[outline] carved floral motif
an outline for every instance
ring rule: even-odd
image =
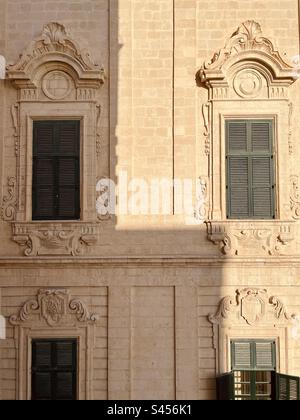
[[[13,240],[22,246],[26,247],[24,252],[25,256],[54,255],[68,255],[77,256],[83,253],[84,246],[90,246],[95,244],[97,240],[97,225],[95,224],[81,223],[75,224],[50,224],[46,227],[35,223],[34,224],[26,223],[13,223]]]
[[[90,314],[85,304],[79,299],[70,299],[70,291],[63,289],[40,289],[36,297],[27,301],[22,307],[17,315],[12,315],[9,320],[12,325],[18,325],[27,321],[31,315],[38,314],[41,320],[43,320],[51,327],[62,323],[64,316],[69,315],[75,316],[78,322],[95,322],[98,317],[94,314]]]
[[[220,324],[229,322],[236,323],[242,321],[251,326],[255,325],[261,322],[267,321],[274,322],[291,320],[296,316],[293,314],[288,316],[287,309],[280,299],[274,296],[269,297],[266,289],[251,288],[237,289],[235,296],[225,296],[220,302],[217,312],[208,316],[209,321],[213,324]]]

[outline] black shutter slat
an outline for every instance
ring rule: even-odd
[[[51,373],[49,372],[35,372],[33,375],[33,381],[34,399],[39,400],[51,400],[52,398],[52,390],[51,377]]]
[[[35,352],[35,367],[39,368],[42,367],[50,367],[51,365],[51,343],[47,342],[39,342],[37,343],[36,343],[33,351]]]
[[[245,217],[249,216],[250,203],[249,202],[249,180],[248,157],[228,157],[228,185],[230,208],[230,213],[231,217]]]
[[[73,379],[73,373],[71,372],[60,372],[56,374],[56,399],[59,400],[71,400],[73,395],[74,386]]]
[[[73,366],[74,361],[73,354],[74,347],[73,342],[59,342],[57,343],[56,344],[56,360],[57,366],[61,367],[66,366]]]
[[[232,400],[233,398],[233,387],[234,381],[232,372],[225,374],[218,377],[217,377],[216,381],[217,395],[217,399],[220,400]]]
[[[74,156],[78,154],[79,144],[79,131],[80,125],[79,121],[65,121],[60,124],[59,137],[58,149],[60,155],[72,155]]]
[[[35,122],[34,124],[35,140],[34,155],[52,155],[54,147],[55,141],[55,128],[52,122]]]

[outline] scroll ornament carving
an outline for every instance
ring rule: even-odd
[[[2,220],[7,221],[11,221],[15,220],[16,211],[17,203],[16,190],[17,182],[15,177],[9,177],[7,183],[7,194],[3,197],[1,211],[1,216]]]
[[[19,104],[13,104],[11,107],[11,114],[14,130],[14,135],[15,151],[15,155],[18,156],[19,152],[19,108],[20,108]]]
[[[208,239],[219,247],[221,254],[229,256],[248,255],[276,256],[283,255],[287,252],[287,245],[295,239],[292,231],[292,227],[291,223],[283,222],[277,224],[265,222],[263,226],[255,223],[246,225],[240,224],[232,224],[225,222],[211,222],[207,222]]]
[[[87,246],[93,246],[97,241],[97,226],[93,224],[72,225],[59,225],[55,224],[45,227],[41,225],[26,223],[15,223],[13,226],[13,240],[22,246],[26,246],[24,253],[25,256],[54,255],[66,255],[77,256],[82,254],[84,245]]]
[[[258,324],[260,322],[268,321],[272,322],[276,321],[281,322],[291,321],[295,318],[295,314],[289,315],[285,306],[279,298],[274,296],[269,297],[266,289],[251,288],[237,289],[235,296],[225,296],[220,302],[217,312],[208,316],[209,321],[213,324],[231,323],[235,323],[243,321],[247,324],[251,326]]]
[[[101,151],[101,133],[100,122],[102,110],[102,108],[100,104],[97,104],[96,107],[97,112],[96,127],[96,138],[97,136],[96,143],[96,152],[97,156],[99,156]]]
[[[41,320],[44,320],[51,328],[63,322],[64,317],[67,315],[71,315],[75,316],[78,322],[95,322],[98,317],[94,314],[90,314],[85,304],[79,299],[71,299],[69,290],[64,289],[40,289],[36,297],[25,302],[17,315],[12,315],[9,320],[12,325],[19,325],[27,321],[31,315],[38,314]]]
[[[299,178],[297,175],[293,175],[290,179],[291,186],[290,197],[290,207],[292,214],[292,218],[296,220],[300,219],[300,199],[299,182]]]
[[[211,104],[208,100],[208,102],[202,105],[202,113],[204,125],[204,134],[203,132],[204,137],[205,153],[208,157],[209,156],[211,152],[211,141],[210,136],[211,138],[210,122],[210,118]]]
[[[208,181],[206,177],[200,177],[198,183],[198,193],[196,205],[194,215],[195,219],[199,222],[204,221],[207,219],[208,215]]]

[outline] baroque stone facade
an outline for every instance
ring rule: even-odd
[[[230,341],[237,339],[272,339],[276,344],[277,372],[300,376],[300,244],[299,143],[297,139],[300,89],[298,0],[247,2],[226,0],[222,2],[201,0],[65,0],[41,1],[2,0],[0,6],[0,53],[6,60],[5,80],[0,80],[0,178],[2,187],[0,199],[0,399],[31,399],[32,342],[37,339],[77,339],[78,399],[216,399],[216,376],[231,369]],[[226,119],[270,119],[274,125],[276,218],[269,220],[231,220],[226,213],[225,123]],[[36,120],[80,120],[80,220],[32,221],[33,128]],[[136,190],[131,180],[142,179],[147,186],[154,180],[176,181],[167,194],[170,206],[166,213],[160,206],[153,212],[132,213],[132,195]],[[178,210],[178,198],[185,180],[191,180],[199,187],[193,191],[189,214]],[[110,214],[114,208],[113,195],[117,194],[117,214]],[[119,208],[125,195],[128,200],[126,208]]]

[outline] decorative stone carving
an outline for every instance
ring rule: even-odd
[[[98,227],[96,224],[86,223],[58,223],[45,225],[37,223],[13,223],[13,240],[22,246],[26,247],[23,255],[27,256],[68,255],[77,256],[83,253],[84,246],[90,246],[95,244],[97,240],[97,233]]]
[[[14,130],[14,135],[15,151],[15,155],[18,156],[19,152],[19,124],[19,104],[17,103],[18,104],[13,104],[11,107],[11,114]]]
[[[42,88],[45,95],[50,99],[57,100],[61,100],[65,98],[69,95],[72,88],[72,81],[69,75],[64,72],[60,71],[51,71],[44,76],[42,84]]]
[[[53,22],[44,26],[42,35],[31,43],[21,56],[16,64],[7,66],[7,75],[8,79],[12,80],[17,87],[21,89],[21,100],[37,100],[37,91],[40,74],[40,67],[48,63],[48,73],[43,82],[43,89],[46,95],[52,99],[63,99],[67,94],[69,87],[69,81],[65,72],[67,71],[74,80],[78,89],[93,89],[97,88],[104,83],[105,73],[103,68],[93,63],[88,52],[81,49],[77,43],[71,39],[63,25],[55,22]],[[55,63],[53,71],[49,71],[51,67],[50,63]]]
[[[15,220],[17,202],[16,191],[16,178],[14,177],[10,177],[8,178],[7,187],[7,195],[4,196],[2,202],[1,212],[1,216],[2,220],[9,221]]]
[[[96,144],[96,150],[97,156],[99,156],[101,151],[101,137],[100,126],[100,122],[102,110],[102,108],[100,104],[97,104],[96,106],[97,112],[96,129],[96,137],[97,135]]]
[[[300,200],[299,181],[299,177],[296,175],[292,175],[290,178],[290,207],[292,214],[292,218],[296,220],[300,218]]]
[[[265,314],[266,305],[267,299],[267,290],[263,289],[254,289],[246,288],[248,289],[237,290],[237,297],[238,303],[241,307],[241,315],[249,325],[253,325],[261,319]]]
[[[262,88],[262,79],[260,73],[252,69],[248,70],[242,70],[238,72],[235,76],[233,83],[234,89],[237,94],[238,95],[243,98],[253,98],[258,96]]]
[[[293,103],[291,102],[287,105],[289,106],[289,110],[288,127],[289,127],[288,132],[288,139],[289,155],[291,155],[293,154],[293,150],[292,133],[292,126],[293,108]]]
[[[276,81],[282,85],[284,84],[289,85],[299,77],[299,71],[285,63],[278,51],[276,51],[271,41],[263,36],[261,26],[255,21],[249,20],[241,24],[226,43],[224,48],[214,54],[212,59],[204,63],[199,72],[200,81],[210,86],[216,84],[219,88],[222,81],[226,83],[225,79],[227,70],[238,63],[248,61],[250,68],[250,63],[262,63],[265,68],[269,69],[268,74],[271,84],[274,83],[276,86]]]
[[[252,222],[246,224],[226,221],[224,222],[211,222],[206,222],[208,231],[208,239],[219,247],[221,254],[229,256],[245,256],[249,255],[254,256],[275,256],[284,255],[287,251],[287,245],[295,239],[292,230],[292,223],[288,222]]]
[[[208,215],[208,181],[206,177],[200,177],[198,183],[198,192],[194,215],[195,219],[200,222],[206,220]]]
[[[202,113],[204,125],[204,134],[203,132],[204,137],[205,153],[208,157],[210,155],[211,149],[210,137],[211,133],[210,126],[211,121],[210,120],[210,110],[211,104],[208,100],[208,102],[202,105]]]
[[[208,316],[209,321],[213,324],[231,324],[244,323],[251,326],[266,322],[284,322],[295,318],[295,314],[288,315],[287,310],[281,300],[274,296],[269,297],[266,289],[251,288],[237,289],[235,296],[225,296],[220,302],[217,312]]]
[[[71,315],[75,316],[78,322],[95,322],[98,317],[94,314],[90,314],[85,304],[79,299],[71,299],[69,290],[62,289],[40,289],[36,297],[25,302],[17,315],[12,315],[8,321],[13,325],[18,325],[24,323],[29,320],[30,316],[35,315],[39,315],[40,319],[45,321],[51,328],[63,322],[64,316]]]

